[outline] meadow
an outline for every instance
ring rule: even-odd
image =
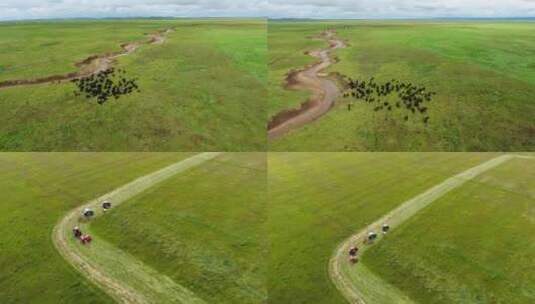
[[[533,262],[535,237],[535,162],[531,159],[513,159],[487,172],[444,196],[393,231],[374,247],[364,253],[362,261],[369,269],[418,303],[533,303],[535,299],[535,279]]]
[[[328,272],[329,259],[339,244],[351,235],[378,219],[405,201],[450,177],[496,156],[495,154],[479,153],[268,153],[268,218],[267,225],[270,253],[268,264],[267,285],[270,303],[347,303],[331,281]]]
[[[266,162],[265,153],[233,153],[223,155],[200,166],[177,175],[141,194],[104,216],[97,219],[91,225],[91,231],[183,286],[208,303],[265,303],[267,299],[267,291],[265,287],[265,257],[268,253],[263,229],[266,218],[266,174]]]
[[[161,30],[172,29],[163,44],[144,45],[130,54],[117,58],[114,67],[126,70],[128,77],[137,79],[141,91],[98,105],[96,100],[74,95],[75,85],[68,83],[51,83],[0,89],[0,149],[6,151],[218,151],[265,150],[265,133],[267,69],[265,64],[267,55],[266,38],[266,24],[265,20],[226,19],[198,20],[160,20],[143,19],[139,20],[78,20],[35,22],[0,22],[0,81],[38,78],[76,72],[75,64],[93,55],[119,52],[123,43],[148,40],[147,35]]]
[[[157,184],[83,225],[84,232],[93,235],[95,244],[85,247],[69,237],[70,242],[89,255],[110,244],[129,260],[135,261],[130,270],[143,264],[208,303],[347,303],[329,275],[329,260],[340,243],[408,200],[455,175],[498,156],[494,153],[274,153],[229,153],[219,155]],[[486,302],[531,303],[534,297],[533,286],[535,280],[530,269],[535,228],[533,224],[533,159],[514,158],[491,169],[447,193],[396,227],[375,245],[366,248],[355,271],[365,266],[386,285],[418,303],[449,303]],[[0,203],[0,229],[5,232],[0,239],[0,275],[2,303],[113,303],[112,299],[80,274],[62,258],[52,243],[52,229],[71,210],[135,179],[190,157],[193,153],[1,153],[0,158],[0,187],[6,190]]]
[[[294,108],[306,99],[308,92],[286,91],[283,85],[287,71],[300,68],[316,59],[304,54],[305,51],[328,47],[326,42],[309,38],[326,29],[334,29],[338,37],[346,41],[348,48],[336,50],[333,56],[340,60],[326,71],[335,75],[344,75],[356,79],[367,80],[373,77],[378,81],[400,80],[423,86],[437,94],[429,106],[430,121],[427,126],[417,117],[404,121],[401,116],[384,111],[373,112],[374,106],[348,98],[340,98],[334,108],[324,117],[269,144],[270,151],[498,151],[519,151],[532,150],[535,146],[533,131],[535,127],[531,116],[535,111],[535,62],[531,55],[535,50],[535,23],[519,21],[349,21],[293,22],[270,21],[268,26],[269,64],[269,99],[268,114],[272,116],[282,109]],[[346,108],[349,101],[355,103],[350,111]]]
[[[3,234],[0,238],[0,286],[0,298],[2,303],[114,303],[111,299],[79,274],[61,257],[54,247],[51,237],[53,227],[67,212],[85,202],[139,177],[186,158],[191,153],[3,153],[0,156],[0,187],[3,191],[0,203],[0,230]]]

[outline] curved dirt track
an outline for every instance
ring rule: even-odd
[[[167,36],[172,30],[168,29],[148,35],[149,39],[143,42],[135,42],[122,44],[121,47],[122,51],[98,55],[91,56],[75,64],[78,69],[78,71],[60,75],[55,75],[33,79],[25,79],[1,81],[0,84],[0,89],[21,86],[33,85],[49,83],[57,83],[69,81],[79,78],[87,77],[108,69],[114,64],[117,58],[131,54],[144,44],[161,44],[165,42]]]
[[[340,90],[334,81],[321,75],[322,71],[337,62],[331,58],[331,52],[337,49],[346,47],[345,43],[341,40],[335,37],[335,33],[332,29],[322,33],[321,37],[329,42],[329,47],[325,49],[308,52],[308,54],[319,59],[321,61],[302,70],[290,73],[286,79],[288,88],[310,91],[312,94],[309,100],[302,104],[300,108],[283,111],[273,116],[268,124],[268,139],[275,139],[282,136],[292,130],[303,126],[321,117],[329,111],[340,94]]]
[[[349,247],[356,246],[360,248],[359,255],[368,248],[363,245],[368,233],[372,231],[379,232],[384,223],[388,223],[391,228],[395,228],[415,214],[445,194],[481,174],[497,166],[514,158],[533,158],[528,156],[512,155],[502,155],[467,170],[446,180],[415,197],[403,203],[398,207],[383,217],[354,234],[339,245],[334,252],[329,262],[329,275],[332,281],[348,302],[361,304],[370,303],[414,303],[398,290],[375,275],[361,263],[352,266],[348,260]],[[381,235],[374,242],[380,241]],[[354,282],[358,281],[358,287]],[[354,274],[357,270],[360,273]]]
[[[104,214],[100,205],[103,200],[111,200],[114,208],[122,203],[155,185],[177,174],[199,165],[218,156],[221,153],[201,153],[181,161],[150,174],[139,178],[113,191],[72,210],[55,226],[52,236],[53,242],[60,254],[76,269],[92,282],[98,286],[119,303],[190,303],[199,304],[206,303],[187,289],[128,254],[102,239],[94,236],[91,244],[83,246],[72,235],[72,227],[79,226],[84,233],[90,231],[89,223],[81,218],[82,211],[86,208],[94,209],[96,218]]]

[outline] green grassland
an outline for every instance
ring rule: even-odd
[[[349,99],[339,100],[337,106],[323,118],[270,144],[270,151],[338,151],[342,150],[367,151],[500,151],[531,150],[535,148],[533,133],[535,128],[532,117],[535,110],[535,60],[531,55],[535,50],[535,24],[530,22],[466,22],[442,22],[420,21],[409,22],[363,21],[341,21],[320,23],[269,23],[270,53],[292,53],[299,55],[311,47],[304,42],[289,43],[293,41],[303,41],[310,32],[318,32],[325,27],[335,28],[340,37],[348,42],[349,47],[337,50],[335,54],[341,61],[329,68],[329,72],[335,72],[359,79],[368,79],[373,76],[380,81],[387,81],[393,78],[425,86],[430,90],[438,93],[429,107],[430,122],[427,127],[417,118],[405,122],[395,115],[386,117],[384,112],[374,113],[373,106],[357,103],[350,113],[345,106]],[[303,61],[291,60],[284,63],[270,63],[270,90],[282,91],[271,87],[282,80],[283,71],[301,67]],[[294,107],[297,99],[304,99],[294,92],[269,95],[269,114],[275,108]]]
[[[331,281],[328,272],[328,262],[335,248],[349,236],[386,214],[398,205],[453,176],[498,155],[494,153],[341,153],[268,153],[240,153],[223,154],[199,166],[179,174],[138,195],[92,222],[88,232],[102,238],[193,292],[209,303],[346,303]],[[447,194],[394,230],[376,245],[365,251],[362,261],[370,270],[419,303],[531,303],[535,296],[532,266],[534,225],[534,160],[514,159],[479,176]],[[55,250],[51,237],[53,226],[70,210],[134,179],[191,156],[191,153],[1,153],[0,158],[0,188],[5,189],[0,204],[0,230],[4,232],[0,238],[0,300],[4,303],[112,303],[111,299],[76,272]]]
[[[70,210],[89,200],[97,197],[138,177],[149,173],[188,157],[191,153],[2,153],[0,156],[0,188],[2,192],[0,203],[0,270],[0,299],[2,303],[112,303],[111,299],[89,283],[70,266],[57,252],[51,240],[52,228]]]
[[[371,249],[365,252],[362,261],[374,272],[419,303],[533,303],[535,299],[535,270],[533,260],[535,252],[535,162],[530,159],[514,159],[480,176],[446,195],[406,222]]]
[[[376,220],[406,200],[443,181],[448,178],[495,156],[491,154],[441,153],[269,153],[268,158],[268,217],[267,228],[270,247],[270,258],[268,264],[268,283],[270,303],[345,303],[345,300],[331,282],[328,272],[328,262],[335,248],[349,236]]]
[[[226,151],[263,150],[265,146],[265,133],[267,69],[265,63],[267,55],[266,38],[266,22],[262,20],[148,20],[74,21],[7,23],[0,24],[0,66],[0,80],[41,77],[75,71],[74,63],[91,55],[118,51],[121,43],[147,40],[145,34],[170,28],[174,30],[163,45],[145,45],[128,56],[120,57],[116,66],[125,69],[131,78],[137,78],[142,91],[99,106],[96,101],[74,96],[74,86],[70,84],[49,84],[12,88],[0,90],[0,118],[3,122],[0,132],[0,149],[7,151],[126,151]]]
[[[267,254],[263,229],[266,214],[265,210],[266,162],[265,153],[234,153],[223,155],[200,166],[180,174],[142,194],[95,221],[91,226],[92,231],[150,266],[193,292],[208,303],[264,303],[268,297],[265,287],[265,262],[264,258]]]
[[[12,22],[0,23],[0,55],[2,68],[0,76],[0,81],[16,79],[33,78],[76,71],[75,63],[83,60],[92,55],[120,51],[120,44],[124,42],[142,40],[145,33],[151,33],[168,26],[170,22],[160,21],[153,22],[130,20],[132,21],[75,21],[41,22],[37,21],[31,22]]]

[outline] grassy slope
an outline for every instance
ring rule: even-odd
[[[268,286],[271,303],[345,303],[343,299],[331,283],[328,274],[328,261],[333,251],[339,243],[362,227],[378,218],[399,204],[451,176],[492,157],[492,154],[427,154],[423,153],[397,154],[376,153],[372,154],[324,153],[270,153],[268,161],[268,175],[269,207],[268,226],[271,253],[268,265]]]
[[[109,303],[110,299],[94,287],[90,285],[67,264],[56,251],[50,238],[53,226],[66,212],[87,200],[92,199],[140,176],[151,172],[187,157],[187,153],[150,154],[134,153],[90,153],[86,154],[64,153],[35,154],[17,153],[13,154],[3,153],[0,157],[0,188],[10,190],[4,191],[0,203],[0,229],[3,233],[0,239],[0,299],[2,303]]]
[[[382,81],[396,78],[424,85],[439,93],[430,109],[431,121],[426,129],[418,119],[406,123],[395,120],[384,121],[384,113],[374,113],[369,105],[357,105],[351,113],[347,111],[343,101],[328,115],[317,122],[273,143],[271,150],[314,151],[355,150],[378,150],[382,151],[409,150],[427,151],[448,150],[456,151],[523,150],[534,148],[533,135],[534,125],[530,117],[535,108],[531,97],[535,95],[535,62],[527,56],[535,50],[534,27],[533,23],[397,23],[366,22],[335,25],[340,37],[347,39],[351,47],[336,51],[341,61],[329,70],[364,79],[374,76]]]
[[[380,243],[365,254],[363,260],[371,269],[421,303],[533,303],[535,299],[535,278],[532,258],[535,254],[535,174],[535,161],[515,159],[488,172],[437,201],[433,205],[405,223]]]
[[[264,257],[266,253],[262,228],[265,221],[265,208],[266,166],[264,153],[237,153],[224,155],[201,166],[179,175],[143,194],[96,221],[91,227],[95,232],[192,291],[198,296],[211,303],[263,303],[266,299]]]
[[[264,21],[233,21],[168,21],[164,24],[157,22],[158,28],[177,27],[164,45],[145,46],[129,56],[119,58],[118,66],[126,69],[131,77],[138,77],[142,93],[131,95],[101,106],[80,97],[74,97],[74,88],[71,84],[22,87],[0,91],[0,119],[4,122],[0,130],[0,148],[4,150],[31,151],[121,151],[130,150],[155,151],[262,150],[265,145],[265,117],[266,83],[264,66],[266,50]],[[56,35],[53,23],[40,25],[51,35],[44,40],[52,40]],[[99,22],[92,22],[97,29],[91,38],[95,40],[106,31],[106,26],[99,26]],[[139,22],[138,31],[148,31],[147,27],[155,28],[151,21]],[[115,28],[134,27],[136,23],[115,21]],[[118,39],[113,41],[113,49],[126,40]],[[85,45],[84,54],[97,48]],[[80,26],[79,34],[84,33],[84,27]]]

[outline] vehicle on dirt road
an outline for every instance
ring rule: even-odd
[[[83,216],[88,219],[94,216],[95,214],[95,213],[92,209],[88,208],[85,208],[83,212],[82,213]]]
[[[102,207],[104,211],[111,209],[112,206],[111,201],[107,200],[106,200],[102,203]]]
[[[80,240],[83,245],[85,245],[91,243],[92,239],[93,238],[89,235],[84,235],[80,237]]]
[[[73,228],[73,234],[75,238],[80,238],[82,236],[82,232],[80,228],[77,226]]]

